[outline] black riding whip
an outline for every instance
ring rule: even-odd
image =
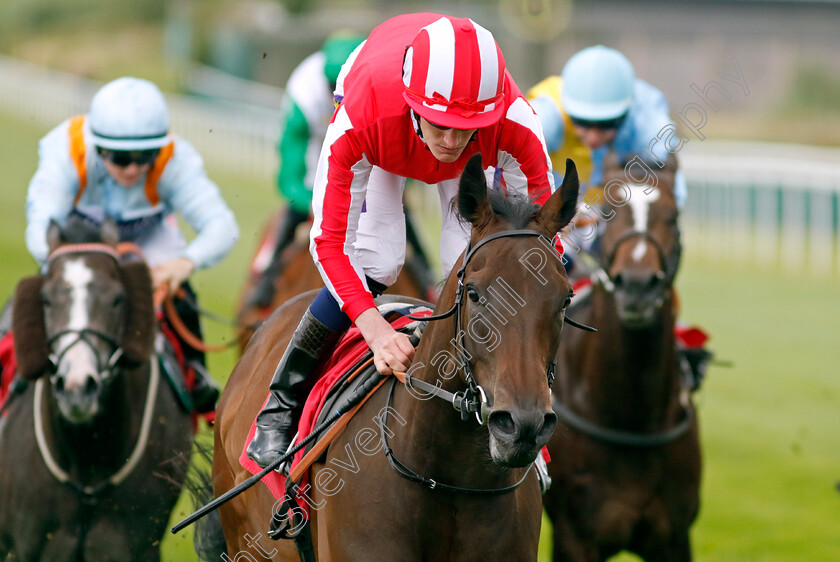
[[[260,472],[252,476],[194,512],[176,525],[172,527],[171,533],[175,534],[252,486],[295,454],[299,450],[310,442],[319,434],[334,423],[343,415],[360,401],[386,376],[375,371],[375,374],[358,387],[332,415],[318,426],[304,439],[285,454],[266,467]]]

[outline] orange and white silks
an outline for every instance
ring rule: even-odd
[[[74,206],[78,204],[83,194],[87,184],[86,147],[83,132],[85,116],[79,115],[71,118],[68,132],[70,157],[77,171],[79,178],[79,188],[74,201]],[[167,164],[174,154],[174,142],[170,142],[167,146],[162,147],[150,170],[147,172],[144,191],[147,198],[152,206],[156,206],[160,200],[157,189],[157,184]]]

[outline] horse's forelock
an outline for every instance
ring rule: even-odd
[[[19,282],[14,297],[12,327],[14,337],[15,351],[19,375],[26,380],[35,380],[48,370],[50,350],[47,344],[47,339],[41,291],[44,280],[43,276],[25,277]]]
[[[532,198],[521,195],[510,193],[506,194],[500,190],[492,189],[488,191],[488,197],[495,216],[508,222],[511,229],[522,229],[527,227],[539,210],[540,206],[534,202]]]
[[[139,365],[148,359],[153,351],[155,319],[151,273],[145,262],[133,261],[120,265],[120,274],[126,291],[127,301],[127,310],[125,326],[121,343],[125,360],[134,365]]]

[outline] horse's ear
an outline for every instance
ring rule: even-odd
[[[111,217],[106,217],[101,226],[101,236],[103,243],[104,243],[115,248],[119,240],[119,231],[115,220]]]
[[[61,227],[54,219],[51,219],[47,231],[47,240],[49,249],[49,253],[51,253],[65,242]]]
[[[127,309],[126,321],[120,344],[123,350],[123,359],[129,367],[138,366],[149,359],[153,350],[155,330],[155,319],[151,273],[146,263],[141,261],[131,261],[120,265],[120,273],[126,293]]]
[[[565,174],[562,184],[546,202],[537,215],[536,221],[546,229],[548,235],[552,237],[570,222],[574,216],[576,211],[579,189],[579,180],[575,164],[571,159],[567,158]]]
[[[50,369],[50,350],[47,344],[47,340],[41,292],[44,280],[43,276],[33,276],[21,279],[17,286],[14,298],[12,316],[12,328],[14,335],[14,343],[18,374],[25,380],[35,380]]]
[[[475,153],[468,161],[460,179],[458,194],[458,211],[464,218],[474,225],[482,225],[493,213],[488,200],[486,179],[482,165],[481,153]]]

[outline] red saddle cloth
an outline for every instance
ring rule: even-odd
[[[675,334],[678,344],[684,348],[703,348],[706,342],[709,338],[708,334],[699,327],[682,325],[679,324],[675,326]]]
[[[296,444],[310,434],[321,411],[331,388],[346,372],[356,364],[369,349],[357,328],[353,327],[345,335],[321,371],[323,374],[313,387],[305,403],[298,426]],[[296,502],[308,519],[310,501],[309,494],[309,475],[305,474],[295,488],[297,493],[292,497],[285,498],[291,503]],[[262,481],[277,500],[282,501],[286,495],[286,476],[274,471],[263,477]],[[256,431],[255,419],[250,430],[239,459],[240,464],[253,475],[258,473],[263,469],[247,456],[246,451]],[[390,323],[396,329],[400,329],[413,321],[409,318],[402,316]],[[290,467],[290,471],[298,464],[305,454],[306,446],[296,453]]]
[[[0,377],[0,409],[7,399],[10,391],[10,386],[16,372],[17,366],[14,348],[14,341],[12,332],[8,331],[0,340],[0,369],[3,373]]]

